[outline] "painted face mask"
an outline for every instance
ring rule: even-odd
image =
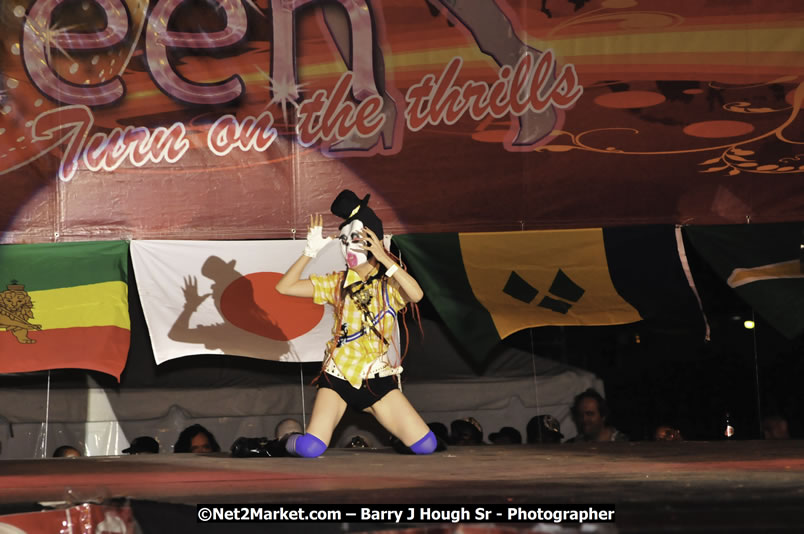
[[[349,268],[353,269],[357,266],[368,261],[368,258],[363,246],[364,240],[361,236],[364,226],[360,220],[355,220],[340,229],[339,238],[341,242],[341,250]]]

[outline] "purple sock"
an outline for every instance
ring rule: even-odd
[[[286,444],[286,449],[288,453],[294,456],[299,456],[309,458],[319,457],[327,448],[326,444],[314,435],[309,434],[295,434],[290,436]]]
[[[429,431],[425,436],[409,447],[416,454],[429,454],[435,451],[437,444],[437,440],[433,432]]]

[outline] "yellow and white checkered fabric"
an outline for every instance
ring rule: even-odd
[[[386,354],[387,347],[370,327],[368,322],[348,294],[344,300],[341,324],[337,324],[338,316],[333,327],[333,335],[336,340],[342,333],[342,324],[346,324],[346,335],[351,335],[359,332],[365,328],[365,333],[358,338],[333,349],[331,357],[341,374],[354,388],[360,388],[368,373],[378,371],[380,367],[384,367],[380,362],[372,366],[373,361]],[[311,275],[310,279],[314,287],[314,303],[334,305],[336,296],[341,290],[339,286],[340,273],[332,273],[324,276]],[[376,279],[369,285],[373,297],[368,306],[372,316],[376,317],[389,307],[384,302],[382,291],[382,280]],[[389,343],[393,339],[394,325],[394,316],[387,312],[375,327]],[[400,292],[390,284],[386,284],[389,305],[395,312],[405,307],[405,302]]]

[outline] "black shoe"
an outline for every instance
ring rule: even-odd
[[[437,445],[435,451],[436,452],[442,452],[448,449],[447,443],[441,438],[437,436],[436,435],[437,441]]]
[[[393,435],[391,438],[391,446],[393,450],[400,454],[416,454],[400,440]]]
[[[281,440],[270,440],[265,437],[253,438],[240,437],[231,445],[231,453],[233,457],[284,457],[289,456],[285,448],[286,438]]]

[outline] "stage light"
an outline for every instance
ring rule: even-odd
[[[745,328],[750,330],[755,328],[755,322],[751,320],[745,320],[743,324]]]

